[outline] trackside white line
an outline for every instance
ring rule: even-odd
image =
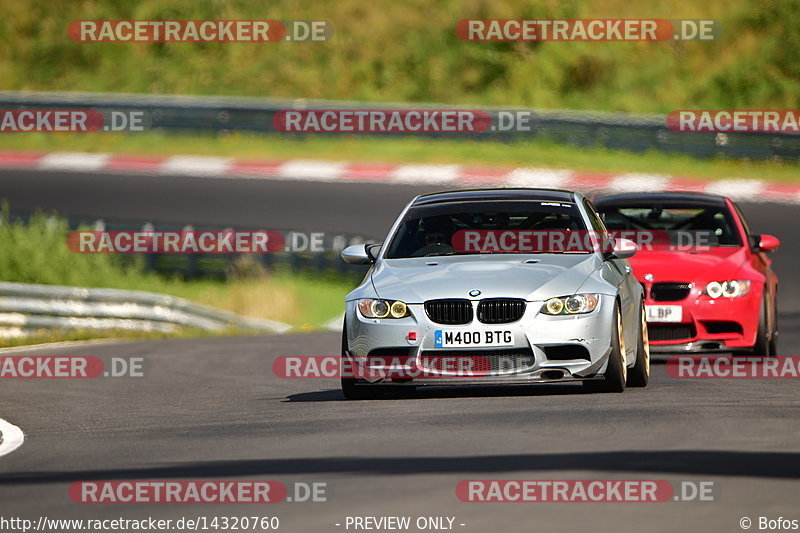
[[[22,445],[24,438],[24,434],[20,428],[0,418],[0,431],[2,434],[3,439],[0,445],[0,456],[6,455],[12,452]]]
[[[565,186],[573,172],[569,170],[540,168],[517,168],[506,174],[506,186],[516,187],[552,188],[557,189]]]
[[[765,184],[759,180],[739,179],[726,179],[713,182],[709,182],[705,188],[705,192],[713,194],[718,194],[730,197],[736,200],[746,200],[760,196],[764,188]]]
[[[111,156],[110,154],[82,153],[78,152],[55,152],[44,155],[39,161],[37,166],[39,169],[56,170],[85,171],[99,171],[104,169]]]
[[[307,160],[291,160],[278,167],[276,174],[281,179],[308,181],[335,181],[341,179],[344,173],[344,169],[347,163],[342,162],[338,163]]]
[[[231,165],[232,159],[228,158],[201,156],[172,156],[165,160],[161,165],[159,170],[161,174],[172,175],[180,175],[204,177],[221,177],[227,172]]]
[[[391,174],[391,178],[394,183],[405,184],[434,184],[432,185],[450,183],[456,180],[460,177],[458,165],[403,165],[397,167]]]
[[[611,182],[609,189],[614,191],[625,192],[657,191],[665,188],[669,182],[669,176],[655,174],[627,173],[616,176]]]
[[[260,175],[250,175],[232,170],[238,159],[220,157],[175,155],[166,158],[157,166],[156,173],[162,176],[184,176],[202,178],[248,178],[349,183],[354,181],[364,183],[437,185],[476,186],[475,177],[458,165],[397,165],[381,171],[381,178],[373,180],[348,175],[346,162],[307,160],[287,160]],[[729,178],[720,180],[705,180],[704,191],[729,196],[735,199],[796,205],[800,204],[800,190],[782,190],[783,183],[771,183],[758,180]],[[485,186],[568,188],[585,189],[591,187],[580,181],[573,181],[577,175],[574,171],[562,169],[534,168],[516,168],[500,176],[486,180]],[[108,173],[124,175],[139,172],[133,169],[108,166],[113,156],[109,154],[74,152],[52,152],[44,154],[34,163],[34,167],[43,170],[60,170]],[[657,191],[669,185],[675,177],[657,174],[624,173],[600,178],[609,182],[604,186],[595,188],[595,192]],[[16,168],[13,158],[8,162],[0,156],[0,168]]]

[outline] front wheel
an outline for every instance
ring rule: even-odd
[[[345,377],[349,365],[346,364],[348,360],[347,355],[348,345],[346,323],[343,326],[342,336],[341,359],[341,386],[342,392],[346,399],[351,400],[359,400],[374,399],[379,397],[378,391],[368,386],[359,386],[355,384],[359,381],[355,378]]]
[[[603,380],[582,382],[591,390],[595,390],[605,392],[615,392],[619,393],[624,391],[628,375],[627,368],[626,354],[621,311],[618,303],[615,307],[615,318],[613,324],[610,355]]]
[[[777,294],[774,299],[773,318],[774,316],[773,328],[769,344],[769,354],[772,358],[778,355],[778,339],[779,335],[778,320],[778,315]]]
[[[638,337],[636,352],[636,361],[634,365],[628,373],[627,382],[627,387],[644,387],[648,384],[650,372],[650,358],[649,339],[644,304],[642,304],[641,310],[640,333]]]
[[[768,326],[766,300],[762,302],[760,310],[758,326],[755,343],[750,352],[751,355],[756,356],[766,357],[770,355],[770,341],[768,333]]]

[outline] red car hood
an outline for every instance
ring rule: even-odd
[[[634,270],[634,274],[639,281],[643,281],[646,274],[652,274],[654,282],[663,281],[710,281],[716,279],[725,279],[735,275],[747,260],[747,249],[743,247],[713,247],[706,251],[670,251],[665,248],[661,249],[657,248],[649,250],[640,250],[629,260]]]

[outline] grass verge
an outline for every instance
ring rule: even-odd
[[[239,268],[248,275],[232,274],[223,280],[187,280],[176,277],[167,277],[144,270],[141,261],[108,254],[76,254],[67,249],[66,238],[69,230],[64,220],[36,213],[27,223],[9,221],[5,212],[0,220],[0,270],[4,281],[151,291],[186,298],[192,301],[248,316],[285,322],[300,330],[315,330],[342,312],[344,296],[358,283],[354,278],[331,274],[296,273],[286,270],[267,271],[262,268]],[[44,332],[25,339],[0,338],[0,345],[9,346],[25,343],[110,337],[139,338],[161,338],[174,335],[121,332],[68,331],[64,332]],[[186,330],[176,336],[195,336],[209,333]],[[234,334],[239,332],[231,330],[222,334]]]

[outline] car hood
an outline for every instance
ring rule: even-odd
[[[729,278],[736,275],[747,260],[747,250],[743,247],[714,247],[707,250],[696,250],[679,252],[655,249],[647,251],[641,249],[630,261],[637,279],[642,281],[647,274],[651,274],[654,282],[665,281],[681,282],[706,281]]]
[[[371,274],[371,278],[378,297],[402,300],[408,303],[421,303],[427,300],[445,298],[470,298],[469,292],[476,289],[480,291],[479,298],[524,298],[529,301],[544,300],[551,297],[573,294],[591,274],[601,268],[602,262],[595,254],[567,254],[452,256],[381,260]]]

